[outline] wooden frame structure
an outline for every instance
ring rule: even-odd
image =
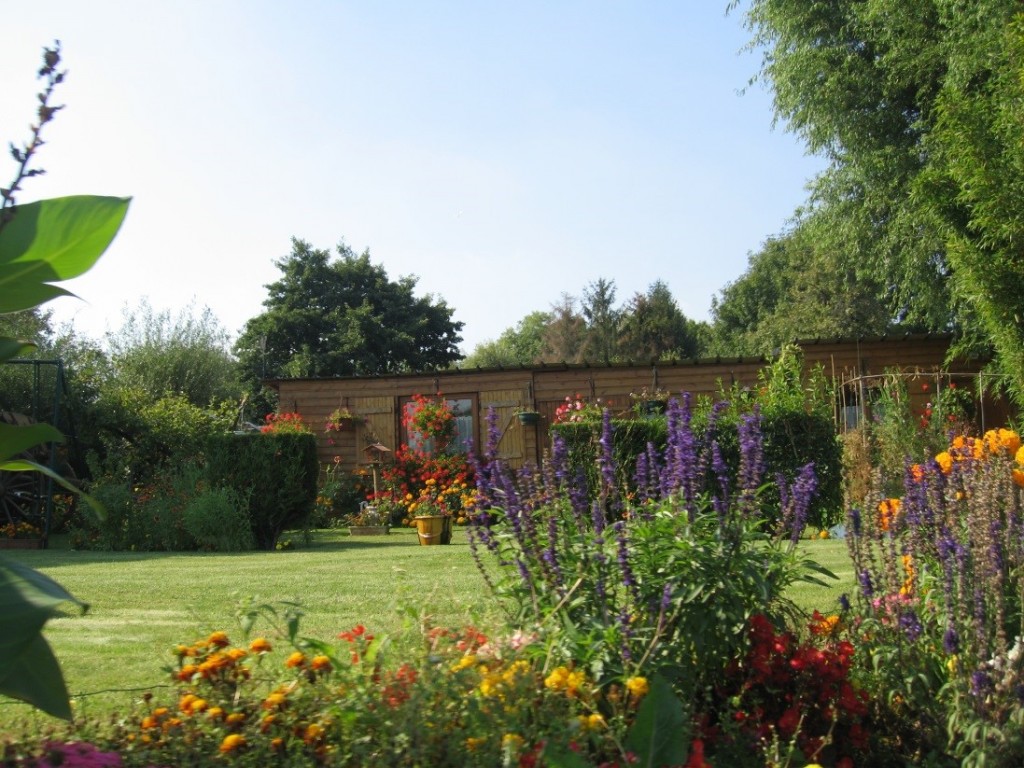
[[[366,462],[363,449],[370,442],[394,448],[408,440],[401,424],[401,410],[413,394],[442,394],[465,404],[468,433],[476,446],[486,442],[486,414],[493,407],[498,415],[499,454],[515,467],[526,462],[539,462],[549,441],[548,430],[558,406],[577,393],[589,399],[599,398],[616,413],[630,410],[630,393],[646,388],[713,396],[733,386],[754,387],[767,359],[753,358],[718,358],[638,364],[550,364],[526,367],[442,371],[374,376],[269,380],[264,383],[278,391],[280,410],[298,412],[318,434],[321,461],[328,462],[337,458],[352,469]],[[934,335],[909,335],[848,340],[814,340],[798,342],[803,352],[805,370],[818,366],[844,391],[860,391],[859,404],[870,402],[864,394],[874,378],[892,370],[915,376],[977,376],[984,361],[959,360],[946,364],[951,337]],[[325,436],[322,426],[330,413],[343,405],[357,416],[352,429]],[[522,425],[516,417],[518,410],[534,410],[542,414],[538,425]],[[848,425],[848,404],[840,399],[836,405],[837,430]],[[929,397],[924,391],[912,395],[922,408]],[[1000,407],[990,403],[988,411],[996,420]]]

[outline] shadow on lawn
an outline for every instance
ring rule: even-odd
[[[441,548],[419,546],[415,531],[411,529],[400,529],[385,536],[351,536],[340,531],[329,530],[313,531],[309,544],[303,542],[303,532],[290,532],[280,537],[282,541],[290,540],[294,546],[288,549],[267,551],[257,550],[241,552],[157,551],[153,552],[131,551],[71,550],[66,536],[53,536],[49,550],[9,550],[1,552],[1,556],[37,569],[55,569],[64,566],[102,564],[114,566],[120,563],[153,561],[168,558],[249,558],[256,556],[284,557],[315,553],[341,553],[358,550],[412,549],[430,551]],[[469,545],[465,535],[457,530],[449,547],[463,547]]]

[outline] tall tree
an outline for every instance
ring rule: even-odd
[[[586,321],[577,310],[577,298],[567,293],[562,293],[559,303],[552,306],[549,321],[544,331],[541,362],[565,362],[574,363],[582,360],[586,331]]]
[[[581,311],[586,323],[586,333],[582,355],[586,358],[592,358],[602,362],[614,360],[617,355],[619,339],[619,325],[621,313],[615,306],[616,287],[613,280],[599,278],[584,288],[581,304]]]
[[[883,287],[856,269],[855,262],[842,254],[822,248],[816,220],[803,220],[787,233],[767,240],[762,249],[750,257],[748,269],[741,277],[726,286],[712,302],[714,331],[713,352],[722,355],[769,355],[786,344],[798,339],[884,333],[893,327],[893,320],[885,303],[878,300]]]
[[[981,0],[971,4],[944,0],[751,0],[747,18],[756,44],[765,47],[762,76],[773,85],[776,115],[804,138],[810,150],[827,156],[831,167],[816,181],[812,205],[831,225],[821,231],[883,286],[894,318],[936,329],[970,328],[979,317],[1020,400],[1024,404],[1024,326],[1021,321],[1022,269],[1014,244],[1019,242],[1021,148],[1024,131],[1020,117],[1021,76],[1020,5],[1016,0]]]
[[[628,360],[654,360],[672,358],[693,358],[700,354],[700,332],[697,324],[687,318],[679,308],[667,285],[658,279],[649,288],[647,292],[635,294],[625,309],[622,322],[621,353]]]
[[[208,307],[196,313],[191,306],[174,315],[165,310],[157,312],[145,299],[135,308],[125,310],[123,323],[118,330],[107,333],[105,339],[112,369],[111,374],[121,387],[137,387],[154,401],[167,394],[181,395],[194,406],[204,407],[221,400],[237,400],[241,392],[236,362],[230,354],[228,334]]]
[[[497,340],[481,342],[461,363],[461,367],[491,367],[525,365],[532,365],[540,361],[543,349],[543,334],[551,319],[551,314],[541,311],[535,311],[525,316],[515,326],[504,330]]]
[[[382,266],[371,263],[368,250],[359,255],[342,242],[337,247],[337,259],[301,240],[293,239],[291,254],[275,262],[283,277],[267,286],[266,311],[247,322],[235,346],[249,381],[270,377],[338,376],[395,373],[446,367],[461,357],[458,347],[462,323],[451,320],[453,311],[443,300],[414,294],[417,278],[406,276],[392,282]]]

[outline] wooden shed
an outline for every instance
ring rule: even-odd
[[[550,364],[527,367],[441,371],[392,375],[267,380],[266,384],[278,392],[280,410],[298,412],[319,436],[321,458],[325,463],[338,457],[345,466],[353,467],[367,463],[364,447],[375,442],[393,448],[409,441],[400,416],[414,394],[434,395],[440,393],[453,404],[461,438],[481,447],[486,441],[486,413],[494,407],[500,432],[499,453],[514,466],[539,461],[548,442],[548,428],[559,405],[576,392],[588,399],[599,398],[615,412],[627,412],[631,405],[630,393],[646,388],[713,396],[732,385],[755,386],[765,358],[713,358],[641,364]],[[947,382],[952,374],[974,382],[983,362],[963,360],[947,366],[945,360],[951,338],[934,334],[849,340],[816,340],[797,342],[803,351],[805,369],[820,365],[826,374],[842,386],[836,406],[837,430],[854,425],[870,406],[870,393],[887,371],[900,371],[908,376]],[[322,428],[330,413],[344,406],[358,417],[350,430],[332,434],[330,443]],[[542,414],[538,425],[522,425],[516,417],[516,410],[532,409]],[[919,387],[912,396],[923,408],[931,390]],[[989,418],[993,422],[1006,416],[990,404]]]

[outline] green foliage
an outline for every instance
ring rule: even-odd
[[[46,50],[40,75],[48,78],[48,88],[39,97],[39,121],[33,129],[33,141],[22,151],[12,145],[12,154],[20,164],[18,174],[11,186],[3,191],[0,212],[0,313],[35,309],[37,305],[68,292],[54,283],[78,276],[92,267],[116,234],[127,211],[128,199],[80,196],[46,200],[13,208],[14,196],[22,179],[40,171],[28,169],[30,159],[39,144],[39,131],[58,108],[47,105],[54,86],[64,78],[58,70],[59,48]],[[5,643],[0,664],[0,694],[24,700],[50,714],[67,719],[72,716],[60,669],[41,631],[47,620],[56,614],[57,605],[75,599],[55,582],[31,570],[3,560],[0,564],[0,634]],[[55,428],[40,424],[29,427],[10,427],[0,431],[0,471],[39,471],[66,485],[66,481],[51,470],[17,455],[36,442],[60,442],[63,438]],[[0,364],[25,351],[24,343],[5,337],[0,339]]]
[[[93,476],[97,481],[105,477],[127,478],[131,481],[144,481],[170,466],[191,461],[204,453],[209,435],[230,429],[236,416],[232,403],[224,402],[204,408],[194,405],[183,394],[169,393],[154,399],[140,388],[112,386],[104,389],[95,405],[94,417],[99,421],[99,432],[92,469]]]
[[[985,0],[966,10],[961,4],[922,0],[910,4],[896,0],[807,4],[801,0],[754,0],[747,15],[755,46],[764,46],[762,77],[772,84],[776,115],[804,138],[810,151],[825,154],[832,166],[815,181],[809,215],[816,228],[815,248],[830,254],[857,254],[856,272],[878,286],[892,319],[927,330],[961,329],[981,337],[974,342],[991,343],[1016,399],[1024,402],[1024,325],[1019,307],[1024,275],[1020,259],[1022,136],[1019,105],[1024,91],[1020,75],[1024,51],[1019,5],[1011,0]]]
[[[800,339],[834,338],[885,333],[893,327],[893,317],[879,297],[884,289],[878,280],[858,270],[856,263],[841,250],[823,247],[813,216],[798,222],[789,232],[767,240],[759,251],[751,255],[746,273],[723,288],[712,302],[714,353],[725,356],[748,355],[774,355],[779,348]]]
[[[696,358],[700,353],[698,324],[685,317],[665,283],[659,280],[651,285],[646,293],[636,293],[623,312],[618,354],[624,359],[645,361],[678,358]]]
[[[22,565],[5,559],[0,562],[0,639],[0,693],[25,701],[54,716],[71,720],[71,710],[66,687],[56,659],[41,632],[46,621],[59,615],[58,607],[67,601],[88,608],[49,577]]]
[[[118,386],[143,392],[152,402],[168,395],[176,395],[200,409],[225,400],[237,400],[240,392],[235,364],[227,350],[228,336],[207,307],[197,314],[189,308],[172,317],[168,311],[157,312],[143,299],[135,310],[125,310],[121,328],[106,335],[113,375]]]
[[[516,325],[505,330],[496,340],[481,342],[460,364],[462,368],[531,365],[538,363],[542,356],[544,331],[551,319],[551,314],[541,311],[534,311],[522,318]]]
[[[633,484],[632,472],[639,456],[645,452],[649,442],[659,451],[664,449],[667,433],[665,417],[654,417],[642,419],[616,419],[612,420],[613,432],[613,455],[618,472],[617,482],[624,488],[631,488]],[[581,475],[585,478],[589,496],[594,499],[598,494],[602,483],[598,462],[602,424],[601,420],[555,423],[549,428],[552,435],[563,440],[567,451],[567,465],[570,476],[576,477]]]
[[[208,478],[211,486],[231,488],[240,498],[248,498],[248,515],[256,547],[272,550],[284,530],[304,527],[312,514],[317,494],[317,482],[319,471],[315,439],[312,434],[292,433],[249,433],[245,434],[218,434],[211,437],[208,450]]]
[[[185,528],[201,550],[224,552],[249,551],[253,548],[253,537],[248,518],[248,499],[239,496],[238,492],[231,488],[222,487],[218,488],[201,488],[196,496],[185,506],[183,520]]]
[[[382,266],[371,264],[369,252],[358,255],[343,243],[337,247],[338,259],[332,261],[328,251],[313,249],[308,243],[295,239],[291,253],[277,262],[282,278],[267,286],[266,312],[248,321],[235,346],[250,391],[257,392],[260,379],[271,377],[332,376],[378,374],[445,367],[460,358],[457,346],[462,323],[451,320],[453,310],[442,300],[415,296],[416,278],[406,276],[391,282]]]

